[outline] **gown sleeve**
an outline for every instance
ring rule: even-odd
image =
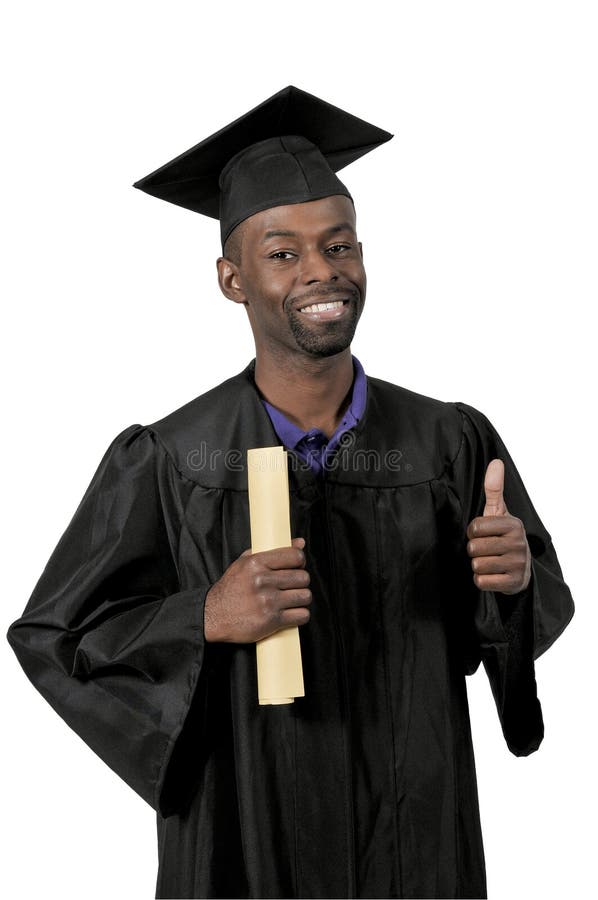
[[[134,424],[117,436],[108,448],[79,505],[46,566],[21,617],[10,626],[7,637],[29,679],[60,716],[121,778],[162,815],[170,815],[184,805],[189,786],[184,767],[187,756],[184,745],[190,726],[190,710],[194,708],[194,728],[201,727],[202,667],[204,659],[203,605],[209,584],[180,591],[176,556],[178,535],[177,510],[186,499],[172,485],[180,477],[150,430]]]
[[[509,513],[522,520],[532,556],[532,573],[528,589],[514,596],[475,588],[469,557],[467,557],[474,638],[477,644],[477,661],[468,669],[471,674],[482,659],[491,686],[506,743],[513,754],[523,757],[538,749],[544,733],[541,707],[537,696],[534,661],[552,645],[573,617],[574,606],[570,591],[564,580],[551,537],[542,523],[530,499],[520,476],[501,438],[489,420],[477,409],[462,403],[456,403],[463,418],[463,433],[460,449],[455,460],[454,475],[463,515],[461,525],[466,549],[466,529],[471,519],[482,515],[485,503],[484,478],[487,466],[492,459],[500,457],[505,467],[504,499]]]

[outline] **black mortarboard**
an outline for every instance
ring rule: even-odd
[[[319,199],[336,194],[352,196],[334,173],[391,138],[391,134],[293,86],[288,86],[246,114],[134,184],[138,188],[152,195],[186,208],[220,220],[222,244],[238,224],[255,213],[271,207]]]

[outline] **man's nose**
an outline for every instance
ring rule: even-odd
[[[302,257],[302,280],[304,284],[310,284],[322,282],[334,281],[338,279],[338,274],[333,260],[323,254],[319,251],[315,250],[306,254]]]

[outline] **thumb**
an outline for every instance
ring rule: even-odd
[[[484,486],[486,502],[484,507],[483,516],[494,516],[507,515],[508,511],[505,503],[503,494],[504,488],[504,463],[499,459],[493,459],[489,464],[486,471],[484,482]]]

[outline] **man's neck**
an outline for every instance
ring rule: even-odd
[[[254,377],[257,386],[261,393],[270,404],[282,411],[285,416],[303,430],[318,428],[330,438],[338,426],[350,402],[354,373],[351,353],[348,349],[332,357],[315,359],[302,358],[298,361],[285,360],[284,366],[268,356],[257,354]]]

